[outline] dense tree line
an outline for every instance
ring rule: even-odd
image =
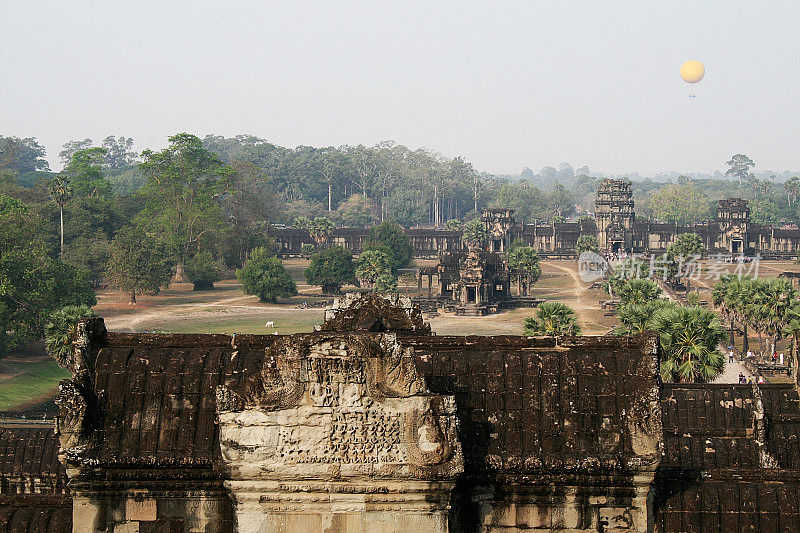
[[[135,153],[132,138],[110,136],[95,144],[91,139],[68,141],[60,153],[63,171],[51,172],[43,146],[35,139],[0,135],[0,195],[4,221],[0,237],[20,258],[35,257],[51,276],[64,276],[73,293],[47,296],[47,288],[29,289],[40,295],[39,304],[21,304],[12,294],[27,282],[19,275],[25,261],[11,261],[9,254],[0,256],[5,284],[0,310],[6,330],[19,338],[3,340],[6,348],[40,331],[45,315],[60,305],[92,304],[91,288],[106,283],[129,291],[132,301],[140,291],[156,292],[177,274],[202,290],[237,269],[245,276],[247,260],[255,248],[265,269],[275,271],[273,280],[260,279],[257,291],[270,300],[293,290],[270,256],[275,255],[269,228],[280,223],[308,228],[316,242],[317,264],[333,261],[344,265],[331,280],[312,270],[308,274],[333,293],[340,284],[356,281],[385,291],[396,287],[398,270],[409,265],[407,243],[394,242],[400,227],[432,226],[463,229],[468,240],[482,240],[480,224],[470,224],[485,207],[512,208],[520,222],[555,221],[582,216],[592,209],[599,177],[566,164],[543,168],[539,175],[525,169],[520,176],[504,177],[481,173],[461,157],[445,157],[432,151],[383,142],[373,146],[282,147],[252,136],[198,136],[182,133],[169,138],[167,148]],[[711,217],[716,199],[731,196],[749,198],[754,220],[766,223],[798,222],[800,178],[779,183],[755,176],[754,163],[741,153],[728,160],[728,180],[693,180],[682,176],[677,183],[634,182],[638,213],[660,220],[690,223]],[[370,242],[370,253],[350,266],[340,252],[328,251],[327,237],[334,226],[379,227]],[[26,220],[23,233],[9,226],[14,219]],[[584,238],[581,249],[596,250],[596,242]]]
[[[282,147],[252,136],[223,137],[210,135],[203,138],[203,145],[230,165],[251,165],[261,171],[270,190],[277,196],[284,207],[275,219],[288,225],[298,217],[326,216],[342,225],[362,227],[387,220],[394,220],[404,226],[444,226],[447,221],[474,218],[483,207],[513,207],[521,220],[546,219],[551,216],[569,216],[575,213],[574,197],[562,185],[555,185],[549,192],[534,186],[527,180],[513,181],[478,172],[463,157],[448,158],[424,148],[414,150],[388,141],[370,147],[362,145],[318,148],[302,146],[293,149]]]

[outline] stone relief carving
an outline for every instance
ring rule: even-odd
[[[92,345],[101,340],[106,333],[106,329],[101,318],[90,318],[77,323],[72,357],[68,363],[74,378],[62,380],[59,384],[59,394],[55,401],[58,407],[58,415],[56,419],[56,434],[59,439],[62,457],[73,459],[89,455],[100,445],[93,430],[100,425],[101,411],[97,396],[94,390],[95,358],[96,352]]]
[[[461,448],[456,435],[455,404],[453,398],[429,393],[413,362],[411,349],[399,344],[395,335],[356,333],[343,335],[301,335],[281,340],[266,350],[264,367],[237,391],[221,385],[217,393],[222,453],[234,479],[318,477],[326,478],[364,475],[407,478],[433,478],[452,477],[462,470]]]

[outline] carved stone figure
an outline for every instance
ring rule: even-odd
[[[412,353],[398,343],[395,334],[342,333],[332,334],[298,335],[280,340],[266,350],[263,367],[237,390],[220,385],[217,396],[221,451],[236,503],[239,530],[278,531],[269,526],[273,520],[285,527],[299,515],[305,516],[292,531],[313,530],[314,520],[327,520],[342,512],[333,502],[346,490],[347,500],[356,499],[371,510],[360,509],[358,520],[371,521],[377,516],[390,516],[401,508],[415,518],[414,527],[445,532],[449,493],[458,474],[463,471],[463,458],[456,432],[455,404],[452,397],[431,394],[413,364]],[[297,489],[286,494],[289,481]],[[385,493],[397,493],[387,500]]]

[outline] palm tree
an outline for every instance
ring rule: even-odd
[[[630,279],[643,279],[649,277],[649,267],[647,263],[641,260],[635,259],[627,259],[618,265],[611,273],[608,280],[605,284],[604,289],[608,291],[610,295],[616,294],[620,286]]]
[[[743,345],[742,352],[749,351],[749,344],[748,325],[754,323],[756,308],[754,304],[757,292],[757,283],[753,278],[730,275],[725,275],[715,287],[712,297],[715,305],[722,308],[723,314],[728,317],[731,322],[731,344],[733,344],[733,323],[737,322],[743,327]]]
[[[330,234],[336,226],[331,220],[325,217],[315,217],[311,219],[308,217],[298,217],[294,222],[295,227],[306,230],[314,240],[318,247],[324,246],[327,242]]]
[[[772,352],[779,341],[783,338],[788,319],[788,313],[797,305],[798,295],[790,280],[783,278],[772,278],[764,282],[761,287],[761,296],[759,300],[761,308],[762,327],[772,343],[772,347],[767,346],[768,353]]]
[[[511,271],[516,274],[517,278],[518,294],[522,296],[522,288],[524,279],[525,296],[529,296],[532,285],[541,277],[541,271],[540,260],[536,251],[533,247],[523,245],[521,246],[513,246],[508,253],[508,264]]]
[[[649,279],[634,278],[636,279],[631,279],[620,285],[616,292],[623,304],[642,304],[656,299],[660,297],[662,290],[657,284]]]
[[[70,305],[53,312],[45,326],[45,340],[47,352],[54,357],[61,368],[70,368],[72,364],[72,342],[74,338],[76,327],[80,319],[97,316],[87,305]]]
[[[798,336],[800,336],[800,301],[796,301],[792,307],[787,312],[785,319],[784,333],[792,339],[790,358],[790,366],[793,367],[795,384],[798,382],[797,369],[796,365],[798,344]]]
[[[72,197],[73,193],[71,185],[67,175],[59,174],[52,178],[50,193],[53,200],[59,205],[60,211],[60,259],[63,260],[64,246],[64,235],[63,212],[63,207]]]
[[[651,328],[658,332],[662,351],[661,376],[665,382],[709,382],[722,372],[724,365],[724,355],[716,348],[723,335],[716,313],[701,307],[675,306],[666,308],[655,314],[649,324]]]
[[[729,321],[730,325],[730,346],[735,344],[733,315],[731,303],[732,289],[735,279],[733,275],[725,274],[720,279],[715,285],[712,290],[712,302],[715,307],[719,308],[721,315]]]
[[[614,334],[622,336],[627,335],[637,334],[649,329],[650,322],[655,314],[665,308],[676,305],[667,300],[661,299],[654,299],[654,300],[639,304],[633,303],[621,306],[617,314],[617,317],[621,324],[614,329]]]
[[[536,315],[525,319],[525,333],[529,335],[558,337],[562,336],[581,335],[581,330],[576,318],[574,310],[570,307],[560,302],[543,302],[538,306]]]

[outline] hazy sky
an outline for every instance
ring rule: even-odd
[[[411,147],[426,146],[449,156],[463,155],[481,170],[518,173],[524,165],[535,169],[564,161],[609,172],[716,171],[734,153],[743,152],[755,159],[758,169],[800,169],[800,31],[800,1],[684,1],[400,2],[200,2],[47,2],[3,0],[0,9],[0,135],[35,136],[46,146],[54,170],[60,167],[57,154],[66,139],[101,138],[111,134],[135,137],[137,149],[164,147],[167,136],[180,131],[234,135],[247,132],[285,146],[372,143],[388,138]],[[685,59],[700,59],[706,66],[706,79],[691,88],[679,78],[679,67]]]

